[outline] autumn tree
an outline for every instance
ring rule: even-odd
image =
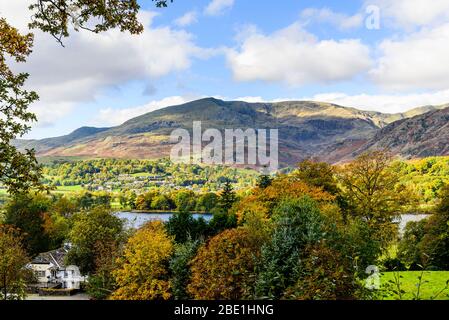
[[[0,225],[0,299],[8,300],[13,299],[23,299],[25,295],[25,280],[27,277],[27,271],[24,266],[30,261],[21,243],[20,234],[17,230],[9,226],[4,225]]]
[[[123,254],[118,261],[118,267],[113,273],[117,287],[111,298],[117,300],[143,300],[168,299],[172,297],[169,275],[167,266],[174,249],[173,238],[168,235],[163,224],[159,221],[154,221],[147,224],[136,232],[128,241],[124,248]]]
[[[347,200],[353,216],[360,218],[368,222],[369,225],[377,231],[377,237],[385,244],[395,237],[397,230],[396,226],[393,222],[400,214],[401,208],[405,207],[412,196],[404,187],[399,184],[399,176],[396,171],[391,170],[391,155],[383,151],[374,151],[363,154],[353,161],[342,168],[339,173],[339,180],[343,189],[343,195]]]
[[[332,203],[336,197],[318,187],[309,185],[302,181],[299,181],[294,175],[281,175],[272,180],[270,186],[263,188],[256,187],[252,190],[251,194],[245,197],[237,204],[236,209],[238,220],[240,223],[245,221],[247,215],[264,215],[267,219],[272,216],[274,208],[285,199],[298,199],[307,196],[317,201],[317,203],[324,205]]]
[[[335,175],[335,168],[327,163],[315,161],[315,160],[308,159],[302,161],[297,165],[297,169],[293,172],[292,176],[302,181],[311,186],[320,187],[325,191],[333,195],[337,195],[339,191],[336,180]]]
[[[97,242],[95,246],[95,273],[90,276],[87,285],[87,293],[96,299],[107,299],[114,291],[116,286],[115,279],[113,276],[113,272],[117,267],[117,259],[119,258],[121,251],[121,243],[112,239],[105,242]]]
[[[242,299],[250,297],[254,287],[256,261],[260,251],[260,243],[254,242],[248,231],[243,228],[237,228],[224,231],[211,239],[199,249],[197,254],[191,264],[191,281],[187,288],[187,292],[195,299],[215,300],[232,299],[230,300]]]
[[[34,38],[32,33],[22,34],[7,22],[4,18],[0,17],[0,182],[7,186],[8,190],[11,194],[27,191],[31,188],[44,189],[40,182],[41,176],[41,168],[35,158],[35,154],[33,150],[20,151],[11,144],[12,140],[22,136],[30,130],[29,123],[36,120],[35,115],[28,110],[29,105],[38,100],[37,92],[24,90],[24,86],[28,77],[27,73],[13,74],[6,61],[25,62],[31,51]],[[39,29],[50,34],[62,45],[64,37],[68,37],[72,31],[88,30],[92,32],[99,33],[115,28],[135,34],[143,32],[143,27],[137,18],[140,7],[137,0],[114,0],[102,1],[80,0],[33,0],[29,8],[33,14],[29,25],[30,29]],[[159,7],[166,7],[172,0],[152,0]]]

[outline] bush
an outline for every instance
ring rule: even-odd
[[[407,269],[407,268],[402,262],[399,258],[388,258],[383,261],[383,265],[385,269],[385,271],[406,271]]]
[[[234,300],[248,298],[254,284],[256,260],[260,249],[259,244],[251,240],[253,239],[247,230],[243,228],[238,228],[225,231],[210,239],[209,242],[200,247],[196,256],[191,263],[191,268],[192,274],[191,281],[187,288],[188,293],[195,299],[210,300],[220,300],[229,299]]]

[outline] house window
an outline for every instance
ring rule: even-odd
[[[45,277],[46,276],[45,271],[36,271],[35,274],[37,277]]]
[[[64,278],[67,278],[68,276],[68,272],[66,271],[64,271]]]

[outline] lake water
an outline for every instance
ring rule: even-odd
[[[400,221],[396,221],[399,223],[399,231],[401,235],[402,235],[405,229],[407,223],[413,221],[415,222],[420,221],[429,217],[431,216],[428,214],[404,214],[402,215],[401,216]]]
[[[129,227],[138,228],[145,224],[146,222],[159,220],[163,222],[168,222],[174,213],[170,212],[151,212],[147,213],[131,212],[117,212],[116,215],[120,218],[126,221]],[[403,234],[406,224],[411,221],[419,221],[427,218],[431,215],[425,214],[402,214],[400,220],[395,221],[399,224],[399,230],[400,234]],[[202,217],[207,221],[208,221],[212,218],[212,214],[192,214],[195,219]]]
[[[159,220],[163,222],[168,222],[171,217],[173,216],[173,212],[150,212],[146,213],[134,212],[117,212],[116,215],[121,219],[125,220],[128,226],[135,228],[139,228],[149,221],[155,221]],[[212,218],[212,214],[193,214],[193,218],[197,219],[201,217],[207,221]]]

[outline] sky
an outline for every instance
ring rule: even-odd
[[[161,108],[211,96],[227,100],[241,100],[251,102],[295,100],[310,100],[335,103],[364,110],[373,110],[390,113],[402,112],[418,106],[449,103],[449,0],[348,0],[344,1],[294,0],[273,1],[269,0],[175,0],[168,8],[158,9],[150,0],[140,0],[142,8],[139,17],[145,28],[143,34],[137,36],[113,30],[100,34],[85,32],[73,33],[61,46],[49,35],[36,31],[34,50],[26,63],[12,65],[13,70],[31,74],[26,87],[39,92],[40,101],[30,107],[39,119],[25,137],[35,139],[64,135],[82,126],[108,127],[118,125],[136,116]],[[27,8],[33,0],[0,0],[0,17],[4,17],[14,26],[25,32],[31,15]]]

